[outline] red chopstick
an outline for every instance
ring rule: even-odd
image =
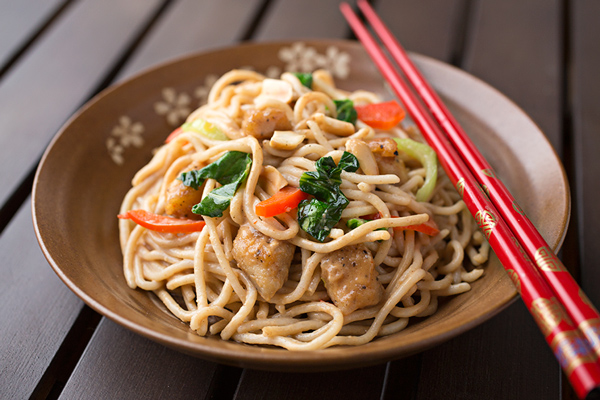
[[[462,155],[465,161],[481,185],[487,188],[488,194],[492,201],[528,254],[533,259],[541,274],[548,282],[558,299],[565,307],[570,316],[591,344],[596,355],[600,357],[600,316],[588,298],[519,206],[511,194],[497,177],[493,169],[477,149],[459,124],[438,96],[411,61],[402,47],[367,2],[359,0],[358,5],[364,15],[429,109],[450,140]]]
[[[478,168],[470,156],[475,146],[457,146],[466,161],[461,157],[421,102],[401,77],[349,5],[343,2],[339,7],[356,35],[398,96],[432,148],[437,152],[440,163],[462,196],[469,210],[473,214],[495,252],[520,292],[522,297],[556,356],[578,395],[582,398],[600,385],[600,367],[597,354],[592,351],[598,342],[593,341],[597,335],[590,335],[592,340],[588,341],[572,322],[564,308],[578,303],[572,299],[561,304],[540,272],[545,268],[556,265],[558,259],[546,245],[543,253],[536,253],[537,269],[523,248],[530,240],[517,240],[504,218],[493,203],[484,195],[470,167],[477,171],[485,168]],[[365,15],[377,31],[377,25],[383,26],[381,20],[373,18],[374,13],[365,1],[359,0],[359,6],[366,11]],[[441,127],[458,125],[454,119],[449,119],[450,114],[439,113]],[[424,92],[424,78],[414,82],[420,92]],[[589,319],[584,331],[594,333],[595,327]],[[590,302],[585,313],[579,315],[589,315],[590,310],[595,312]],[[527,230],[517,229],[517,237],[527,234]],[[494,178],[490,182],[497,186],[501,185],[500,181]],[[425,101],[434,92],[424,93]],[[569,274],[562,266],[561,274]],[[500,211],[506,207],[500,206]]]

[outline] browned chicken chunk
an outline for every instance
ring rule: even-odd
[[[169,215],[179,218],[199,219],[203,217],[192,212],[192,207],[202,201],[202,191],[186,186],[180,180],[175,180],[167,190],[167,201],[165,205],[165,212]]]
[[[242,131],[247,135],[253,136],[259,140],[268,139],[272,136],[275,130],[281,130],[283,131],[292,129],[292,126],[284,111],[273,108],[266,108],[262,110],[250,110],[245,113],[242,123]]]
[[[383,287],[377,279],[378,274],[375,268],[374,261],[370,251],[363,244],[347,246],[326,255],[321,261],[322,278],[329,296],[335,305],[341,310],[343,314],[347,315],[358,309],[378,304],[383,296]]]
[[[265,235],[255,229],[249,224],[243,224],[240,228],[233,242],[232,254],[239,268],[245,272],[256,287],[260,295],[266,300],[270,300],[273,295],[281,288],[287,279],[290,267],[294,254],[295,246],[285,241],[278,240]]]
[[[386,157],[393,157],[398,155],[397,144],[393,139],[389,138],[377,138],[367,143],[372,152],[381,154],[381,156]]]
[[[194,205],[201,202],[202,198],[202,191],[185,186],[181,181],[176,179],[171,184],[167,189],[167,197],[165,207],[165,212],[169,215],[180,218],[201,219],[201,215],[194,214],[191,210]]]
[[[191,210],[194,205],[201,202],[202,198],[202,189],[197,190],[191,187],[186,186],[178,179],[174,179],[167,188],[166,195],[165,212],[169,215],[180,218],[201,219],[201,215],[194,214]],[[200,165],[194,163],[184,171],[188,172],[194,169],[201,169]]]

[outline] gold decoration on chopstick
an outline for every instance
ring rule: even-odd
[[[552,340],[551,347],[559,362],[564,371],[569,375],[579,366],[586,363],[595,363],[594,358],[586,344],[586,342],[576,330],[559,332]]]
[[[560,261],[548,247],[542,246],[536,250],[534,255],[536,264],[540,270],[544,271],[557,272],[566,272],[565,268],[561,261]]]
[[[496,178],[495,172],[491,169],[482,169],[481,172],[485,175],[492,178]]]
[[[488,186],[481,184],[483,185],[479,185],[480,191],[481,189],[482,194],[486,195],[489,199],[490,198],[490,194]]]
[[[495,215],[491,212],[486,210],[479,210],[475,216],[476,221],[478,225],[481,229],[488,240],[490,238],[491,234],[497,223],[497,219]]]
[[[596,356],[596,358],[600,358],[600,318],[595,318],[586,320],[580,323],[578,327],[580,331],[584,334],[592,348]]]
[[[512,205],[513,209],[519,214],[525,216],[525,212],[523,210],[516,202],[513,202]]]
[[[457,182],[455,186],[457,191],[460,195],[462,197],[464,196],[465,180],[464,178],[460,178]]]
[[[519,293],[521,293],[521,284],[520,279],[517,273],[512,269],[511,269],[506,270],[506,271],[509,277],[513,283]]]
[[[538,298],[531,303],[530,311],[545,337],[548,336],[562,321],[572,325],[572,322],[558,301],[554,296],[549,299],[545,298]]]

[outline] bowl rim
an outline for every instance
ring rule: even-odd
[[[157,332],[149,327],[135,323],[111,310],[82,289],[63,271],[45,242],[39,225],[41,213],[38,204],[39,177],[56,143],[75,120],[102,99],[149,75],[178,63],[198,57],[209,57],[217,53],[235,51],[240,48],[247,48],[271,46],[277,47],[300,41],[308,45],[312,44],[361,47],[358,42],[350,40],[312,40],[250,42],[189,54],[166,61],[145,69],[126,79],[118,81],[93,97],[67,120],[53,138],[44,152],[34,177],[31,206],[35,234],[43,254],[59,278],[86,304],[97,312],[120,325],[147,338],[182,352],[216,362],[237,366],[271,370],[304,371],[311,367],[314,371],[337,370],[375,364],[413,354],[432,347],[469,330],[496,315],[513,303],[519,297],[516,291],[510,296],[506,296],[493,309],[469,319],[435,335],[425,335],[422,340],[408,344],[392,346],[382,340],[377,340],[362,346],[341,346],[323,350],[292,352],[284,349],[253,346],[230,342],[233,347],[211,346],[209,341],[221,339],[201,338],[208,342],[186,341]],[[541,130],[521,108],[502,93],[478,78],[456,67],[420,54],[410,53],[417,61],[443,68],[483,88],[511,106],[514,110],[523,114],[537,129],[552,151],[562,173],[560,178],[565,186],[565,213],[556,243],[550,245],[557,251],[564,241],[570,217],[571,201],[568,182],[564,168],[558,156]],[[237,346],[244,346],[248,351],[236,352]]]

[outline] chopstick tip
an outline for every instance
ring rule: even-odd
[[[346,10],[351,9],[351,6],[346,2],[341,2],[339,5],[340,10],[343,12]]]

